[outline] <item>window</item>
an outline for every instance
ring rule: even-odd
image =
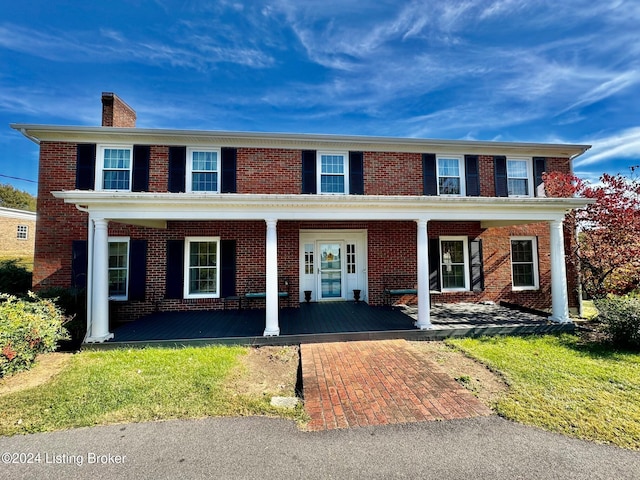
[[[189,192],[210,192],[219,193],[219,170],[221,153],[220,149],[188,149],[187,154],[187,165],[186,190]]]
[[[346,246],[347,254],[346,260],[347,274],[356,274],[356,244],[347,244]]]
[[[519,290],[538,289],[538,269],[537,246],[535,237],[511,237],[512,286],[514,290]]]
[[[438,190],[438,195],[465,195],[464,188],[464,163],[461,157],[438,157],[437,162]]]
[[[17,228],[17,237],[15,237],[19,240],[27,240],[28,238],[28,225],[18,225]]]
[[[468,241],[466,237],[440,237],[440,258],[441,284],[443,290],[469,290],[468,259]]]
[[[127,300],[128,296],[129,258],[129,237],[110,237],[108,245],[108,282],[109,298],[113,300]]]
[[[507,158],[507,180],[508,196],[530,196],[533,189],[532,174],[532,159],[517,159]]]
[[[304,253],[305,259],[305,274],[315,274],[314,263],[314,244],[305,244],[305,255]]]
[[[220,274],[218,266],[220,255],[220,242],[218,237],[187,237],[185,249],[185,269],[184,298],[218,298],[219,294]]]
[[[98,160],[97,164],[95,185],[97,190],[108,190],[131,191],[132,146],[100,146],[98,150]]]
[[[348,165],[347,160],[349,156],[345,153],[318,152],[318,170],[319,174],[318,179],[318,192],[324,194],[348,194],[348,187],[349,183],[348,174]]]

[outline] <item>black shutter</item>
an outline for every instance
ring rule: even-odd
[[[302,151],[302,194],[313,194],[317,193],[316,172],[316,151],[312,150]]]
[[[465,170],[466,196],[480,196],[479,162],[479,157],[476,155],[465,155]]]
[[[186,147],[169,147],[168,181],[168,191],[174,193],[185,192],[186,158]]]
[[[364,175],[363,152],[349,152],[349,169],[350,167],[349,176],[349,193],[355,195],[364,195]]]
[[[87,284],[88,254],[87,240],[74,240],[72,243],[72,253],[71,272],[72,276],[71,281],[71,287],[75,289],[82,289],[86,288]]]
[[[96,144],[78,144],[77,147],[76,172],[76,190],[95,190],[95,175],[96,153]]]
[[[482,240],[471,240],[469,243],[470,271],[471,275],[471,290],[475,292],[479,292],[484,290],[483,260],[482,253]]]
[[[546,171],[546,157],[533,157],[534,177],[535,182],[534,183],[534,195],[538,197],[538,188],[543,184],[543,180],[542,176]]]
[[[179,299],[183,298],[184,272],[183,268],[184,256],[184,240],[168,240],[166,247],[166,292],[165,297],[168,299]]]
[[[220,248],[221,256],[220,261],[221,283],[220,289],[221,297],[224,298],[236,295],[236,240],[222,240]]]
[[[495,181],[495,191],[497,197],[508,197],[507,167],[506,156],[495,156],[494,159]]]
[[[145,301],[146,279],[146,268],[147,244],[147,240],[130,240],[129,261],[129,279],[128,300]]]
[[[440,242],[438,238],[429,239],[429,286],[430,290],[436,291],[440,291]]]
[[[422,154],[423,172],[423,194],[432,196],[438,194],[437,182],[436,167],[436,154]]]
[[[150,151],[150,146],[142,145],[134,145],[133,150],[133,158],[132,191],[135,192],[145,192],[149,190],[149,173]]]
[[[221,180],[220,193],[237,193],[236,179],[237,159],[237,148],[221,148]]]

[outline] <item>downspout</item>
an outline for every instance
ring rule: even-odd
[[[76,209],[89,215],[88,222],[87,245],[87,256],[88,260],[87,265],[86,303],[85,307],[86,311],[86,323],[87,327],[84,339],[82,344],[86,343],[86,339],[90,334],[92,326],[92,309],[88,307],[92,304],[92,287],[93,281],[88,281],[93,279],[93,262],[88,259],[93,259],[93,222],[88,207],[82,207],[76,204]]]
[[[28,134],[25,128],[20,128],[20,132],[27,138],[38,145],[40,145],[40,140],[35,137]]]

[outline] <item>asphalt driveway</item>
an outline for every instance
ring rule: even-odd
[[[511,479],[638,479],[640,470],[640,453],[573,439],[512,423],[495,416],[466,419],[368,427],[317,432],[302,432],[291,421],[263,418],[223,418],[121,425],[12,437],[0,437],[0,479],[97,479],[230,478],[239,479],[328,478]],[[23,464],[31,458],[32,464]]]

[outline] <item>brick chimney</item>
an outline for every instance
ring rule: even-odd
[[[111,92],[102,92],[102,127],[115,127],[134,128],[136,125],[136,115],[135,111],[115,94]]]

